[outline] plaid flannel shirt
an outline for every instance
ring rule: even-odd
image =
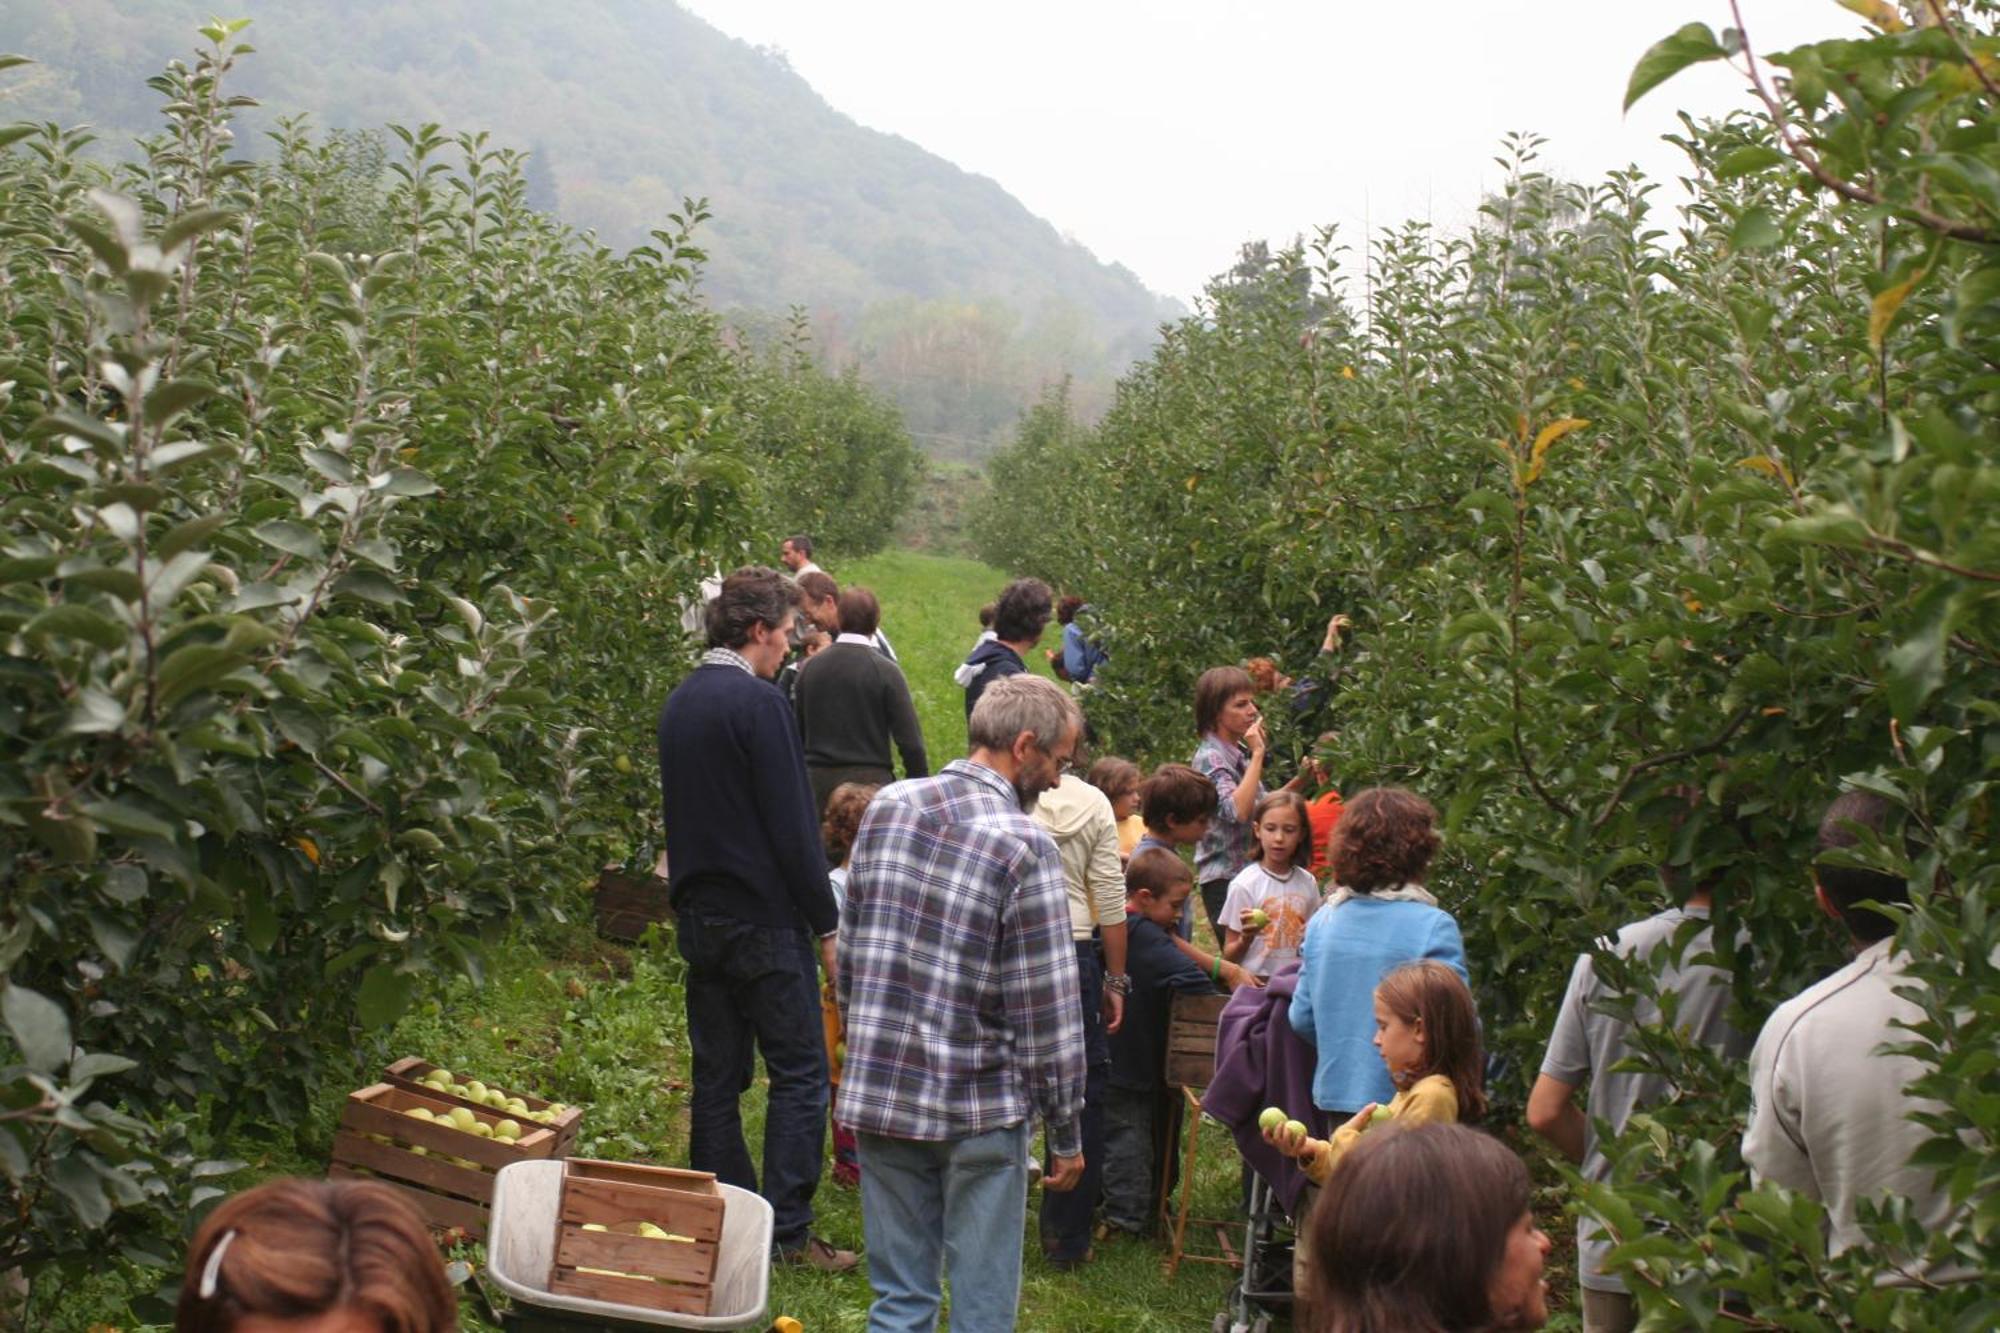
[[[1053,1155],[1077,1155],[1085,1085],[1085,1051],[1065,877],[1055,844],[1020,808],[1010,781],[985,766],[957,759],[935,776],[886,786],[869,806],[853,845],[838,944],[838,997],[846,1022],[846,1053],[837,1100],[838,1119],[858,1130],[908,1140],[939,1141],[969,1137],[1040,1116]]]

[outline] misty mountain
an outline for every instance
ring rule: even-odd
[[[261,106],[243,112],[237,147],[254,155],[277,117],[306,112],[320,128],[359,129],[436,121],[449,131],[489,129],[495,142],[529,150],[534,201],[615,246],[637,244],[687,197],[706,197],[714,215],[699,235],[712,258],[704,285],[711,302],[754,332],[773,330],[791,306],[807,310],[823,357],[855,365],[900,403],[912,429],[934,452],[975,457],[1011,429],[1017,414],[1051,379],[1073,375],[1072,402],[1088,415],[1179,306],[1057,232],[990,179],[967,172],[900,137],[864,128],[829,105],[775,53],[730,38],[668,0],[430,0],[418,6],[386,0],[241,0],[219,9],[209,0],[0,0],[0,47],[39,62],[0,76],[0,117],[92,124],[114,150],[158,128],[158,99],[143,80],[202,43],[194,29],[214,13],[255,19],[243,36],[257,48],[231,78]]]

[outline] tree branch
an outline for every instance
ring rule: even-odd
[[[1613,815],[1634,780],[1643,772],[1669,764],[1695,758],[1722,749],[1756,711],[1755,705],[1745,705],[1734,714],[1718,735],[1706,743],[1686,749],[1647,757],[1630,764],[1590,826],[1594,832],[1602,828]]]
[[[1967,44],[1957,26],[1951,21],[1944,8],[1942,0],[1927,0],[1927,6],[1938,24],[1947,34],[1989,96],[2000,99],[2000,88],[1986,72],[1977,55]]]
[[[1951,238],[1989,245],[2000,243],[2000,232],[1967,222],[1945,217],[1919,205],[1891,203],[1876,191],[1848,180],[1829,169],[1796,133],[1782,103],[1767,84],[1745,29],[1740,0],[1729,0],[1736,30],[1742,35],[1745,60],[1754,93],[1764,105],[1787,153],[1823,186],[1851,202],[1890,208],[1926,229]]]
[[[1871,549],[1894,556],[1907,562],[1933,568],[1962,577],[1979,581],[2000,583],[2000,571],[1983,570],[1959,565],[1921,551],[1904,541],[1871,533],[1868,539]]]

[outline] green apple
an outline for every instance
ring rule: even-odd
[[[441,1068],[434,1068],[423,1075],[423,1081],[428,1082],[436,1080],[449,1085],[454,1081],[451,1071]]]
[[[652,1222],[640,1221],[638,1225],[638,1234],[643,1237],[657,1239],[666,1239],[669,1234],[662,1228]]]
[[[480,1137],[490,1139],[495,1137],[495,1129],[485,1121],[475,1120],[470,1127],[470,1131]]]
[[[466,1082],[467,1095],[473,1100],[483,1104],[487,1094],[487,1085],[477,1079]]]
[[[1283,1127],[1286,1138],[1295,1146],[1303,1143],[1307,1136],[1308,1132],[1306,1125],[1297,1120],[1287,1120]]]
[[[476,1115],[466,1107],[452,1107],[448,1113],[449,1120],[459,1129],[465,1131],[471,1131],[475,1124],[480,1123]]]
[[[432,1121],[436,1118],[430,1110],[421,1106],[405,1108],[404,1114],[409,1117],[427,1121]]]
[[[523,1127],[515,1120],[510,1118],[501,1121],[493,1127],[492,1133],[494,1137],[507,1140],[511,1142],[518,1141],[523,1132]]]
[[[1256,929],[1262,929],[1269,925],[1269,918],[1266,912],[1261,909],[1254,909],[1246,915],[1245,919],[1248,925]]]
[[[517,1096],[506,1098],[503,1108],[515,1115],[526,1115],[530,1110],[528,1104],[521,1098]]]
[[[664,1238],[674,1242],[691,1244],[695,1243],[692,1237],[671,1233],[667,1233]]]
[[[1276,1130],[1285,1124],[1287,1118],[1286,1114],[1282,1109],[1275,1107],[1268,1107],[1259,1115],[1258,1124],[1260,1129],[1268,1133]]]
[[[413,1154],[417,1156],[428,1157],[429,1151],[426,1147],[419,1145],[412,1145],[408,1150]]]
[[[834,1057],[835,1062],[844,1065],[847,1054],[847,1047],[846,1042],[842,1041],[835,1044]]]
[[[471,1095],[469,1086],[464,1083],[456,1083],[452,1085],[451,1092],[456,1096],[463,1098],[470,1098]]]
[[[1387,1105],[1378,1105],[1374,1110],[1369,1122],[1370,1126],[1383,1123],[1393,1119],[1393,1113]]]
[[[594,1232],[608,1232],[609,1228],[605,1225],[600,1223],[587,1223],[582,1225],[582,1230]]]

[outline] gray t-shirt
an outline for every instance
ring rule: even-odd
[[[1629,1023],[1596,1010],[1593,1005],[1612,996],[1611,988],[1596,978],[1591,954],[1577,958],[1540,1072],[1573,1087],[1588,1084],[1587,1113],[1591,1120],[1581,1171],[1588,1180],[1607,1180],[1610,1167],[1596,1140],[1595,1121],[1601,1118],[1620,1131],[1634,1111],[1666,1099],[1673,1087],[1660,1075],[1606,1071],[1629,1054]],[[1677,957],[1671,943],[1684,921],[1708,919],[1707,908],[1673,908],[1622,928],[1613,947],[1623,957],[1657,961],[1662,989],[1679,993],[1678,1025],[1691,1039],[1733,1058],[1743,1058],[1750,1043],[1726,1022],[1730,998],[1730,974],[1716,967],[1684,963],[1709,952],[1711,935],[1705,925]],[[1598,1238],[1599,1224],[1581,1217],[1578,1226],[1580,1284],[1593,1291],[1624,1292],[1623,1279],[1600,1271],[1612,1242]],[[1642,999],[1635,1008],[1635,1019],[1643,1025],[1660,1021],[1657,1005]]]

